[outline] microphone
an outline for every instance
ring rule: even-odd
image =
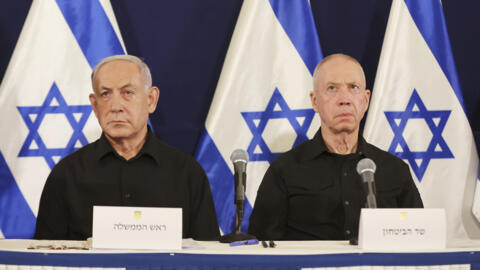
[[[229,234],[220,237],[220,242],[225,243],[231,243],[239,241],[244,241],[249,240],[256,239],[254,235],[244,234],[241,231],[241,226],[244,215],[245,192],[246,188],[246,166],[249,160],[249,155],[245,150],[241,149],[237,149],[231,154],[230,159],[232,161],[234,169],[234,177],[235,195],[234,202],[236,206],[236,213],[235,228],[233,232]]]
[[[377,208],[376,198],[375,196],[376,190],[375,192],[374,174],[376,170],[376,166],[372,159],[364,158],[358,162],[357,167],[357,173],[361,176],[363,184],[363,189],[366,196],[366,208]]]
[[[243,208],[245,199],[246,179],[246,166],[249,160],[249,155],[245,150],[241,149],[236,149],[231,155],[230,159],[234,166],[234,172],[235,194],[235,203],[237,206],[241,206],[242,218],[243,216]]]

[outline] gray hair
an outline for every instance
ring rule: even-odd
[[[145,85],[145,91],[147,91],[151,86],[152,88],[152,78],[151,73],[149,68],[143,60],[133,55],[114,55],[102,59],[94,68],[92,71],[91,76],[91,81],[93,89],[94,89],[94,80],[96,76],[97,73],[104,64],[115,61],[120,60],[128,61],[135,64],[139,68],[141,73],[144,77]]]

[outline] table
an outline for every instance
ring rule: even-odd
[[[199,242],[191,240],[184,240],[182,250],[172,251],[107,250],[28,250],[27,246],[44,245],[65,245],[69,247],[79,247],[85,243],[78,241],[54,241],[20,240],[2,239],[0,243],[0,269],[57,269],[54,267],[118,268],[132,270],[160,269],[171,270],[175,269],[188,270],[204,269],[209,270],[217,269],[224,270],[280,270],[310,268],[330,269],[330,267],[350,267],[347,269],[382,269],[385,265],[389,269],[480,269],[480,248],[451,248],[440,250],[397,252],[364,252],[355,246],[351,246],[345,241],[297,241],[293,242],[285,241],[277,242],[277,248],[264,248],[260,245],[231,247],[226,244],[211,242]]]

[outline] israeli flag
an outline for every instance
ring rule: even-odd
[[[467,117],[440,0],[393,0],[369,110],[364,131],[364,135],[367,141],[398,156],[410,165],[411,172],[415,180],[426,208],[445,208],[447,216],[447,238],[450,244],[480,236],[479,226],[471,210],[477,176],[479,162],[474,140]]]
[[[205,125],[206,128],[196,153],[196,157],[207,173],[210,183],[220,227],[223,233],[233,232],[235,220],[233,166],[228,158],[235,149],[245,149],[250,157],[247,169],[247,199],[242,227],[243,232],[247,230],[249,217],[256,197],[256,193],[266,170],[277,155],[288,150],[314,135],[320,126],[320,121],[313,111],[308,94],[313,89],[312,74],[317,63],[323,58],[310,6],[308,0],[289,1],[279,0],[245,0],[239,16]]]
[[[90,76],[92,69],[102,58],[115,54],[123,54],[125,51],[109,0],[83,0],[79,1],[63,0],[43,0],[33,2],[0,88],[0,182],[0,238],[29,238],[33,236],[40,197],[46,179],[50,171],[60,159],[101,136],[101,130],[91,108],[88,97],[92,91]]]

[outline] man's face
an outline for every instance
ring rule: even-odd
[[[114,140],[129,140],[145,134],[148,117],[149,113],[151,113],[155,110],[158,98],[158,90],[155,86],[145,91],[145,80],[139,69],[134,63],[123,60],[117,60],[105,64],[98,70],[94,82],[94,93],[90,95],[90,102],[101,127],[107,137]]]
[[[320,114],[322,129],[325,128],[334,134],[358,132],[360,122],[366,111],[369,103],[370,91],[365,89],[365,79],[363,71],[359,65],[348,59],[341,57],[336,57],[326,62],[321,66],[315,82],[314,89],[310,94],[312,105],[315,111]]]

